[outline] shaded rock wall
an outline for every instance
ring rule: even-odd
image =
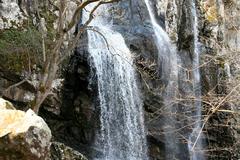
[[[113,19],[114,29],[122,33],[125,38],[127,44],[131,50],[136,56],[136,64],[139,75],[139,83],[144,94],[144,103],[146,126],[148,129],[149,153],[151,159],[164,159],[165,155],[164,142],[161,125],[161,117],[158,112],[163,105],[161,96],[159,93],[164,84],[156,74],[156,65],[157,49],[153,40],[153,32],[145,5],[143,1],[123,1],[110,8]],[[70,135],[78,140],[71,146],[77,146],[79,142],[84,145],[82,149],[94,142],[94,133],[98,127],[98,109],[94,107],[97,105],[96,89],[93,84],[89,84],[89,65],[87,59],[87,52],[85,47],[77,49],[82,53],[77,52],[71,61],[70,70],[66,73],[65,92],[68,98],[62,109],[62,113],[67,113],[66,117],[76,117],[71,119],[68,124],[75,126]],[[192,68],[193,52],[193,20],[191,8],[192,0],[184,1],[174,1],[164,1],[154,1],[156,14],[159,23],[169,34],[171,38],[176,45],[179,51],[179,55],[184,63],[184,67],[188,68]],[[206,55],[211,55],[215,56],[223,51],[218,46],[223,46],[225,38],[221,37],[221,32],[225,32],[225,22],[219,22],[215,24],[218,28],[214,29],[211,23],[216,22],[213,16],[202,9],[202,2],[198,1],[197,5],[199,18],[199,38],[201,42],[202,63],[210,61]],[[207,145],[211,149],[217,146],[232,146],[236,142],[234,133],[229,125],[220,128],[221,124],[225,124],[228,120],[233,118],[232,114],[215,114],[209,121],[205,128]],[[203,88],[203,93],[207,94],[212,88],[221,83],[221,87],[216,87],[215,93],[222,92],[227,95],[226,82],[220,82],[219,74],[222,70],[220,64],[216,64],[214,59],[214,63],[209,63],[201,68],[201,73]],[[180,86],[182,95],[187,95],[192,86],[187,83],[186,76],[182,76],[185,72],[180,73]],[[218,152],[207,152],[207,155],[211,154],[210,158],[214,158],[217,154],[219,159],[227,159],[231,157],[230,153],[224,153],[223,151],[221,156]],[[88,148],[86,154],[90,157],[96,153],[93,148]],[[204,114],[209,110],[209,105],[204,105],[205,109]],[[82,136],[73,135],[74,131]],[[224,109],[229,109],[229,105],[225,105]],[[68,140],[69,144],[74,142]],[[223,140],[219,137],[225,137]],[[222,9],[219,5],[217,8]],[[222,87],[224,91],[220,91]],[[83,120],[86,125],[83,125]],[[74,124],[78,122],[79,125]]]
[[[239,16],[236,15],[239,14],[239,2],[235,1],[213,1],[209,0],[207,1],[201,1],[199,6],[200,16],[200,39],[202,43],[202,63],[208,62],[201,68],[202,74],[202,80],[204,96],[206,97],[203,100],[214,106],[210,106],[204,103],[205,109],[204,115],[209,111],[209,108],[219,106],[219,110],[231,110],[232,112],[219,111],[214,113],[209,120],[205,128],[208,141],[209,152],[208,150],[209,159],[238,159],[239,153],[238,147],[239,143],[237,131],[239,130],[236,123],[239,123],[239,115],[233,113],[238,110],[239,103],[238,100],[234,100],[238,94],[238,89],[231,94],[230,99],[225,97],[237,86],[238,80],[235,79],[239,76],[233,74],[239,70],[235,66],[238,60],[239,50],[236,44],[236,38],[239,34],[238,28],[239,26],[238,22]],[[230,34],[235,31],[234,35]],[[222,99],[226,98],[226,100]]]
[[[91,68],[88,59],[88,54],[86,46],[87,40],[84,35],[82,40],[75,51],[75,55],[70,58],[68,66],[63,67],[65,78],[61,92],[57,89],[58,100],[52,97],[46,101],[40,111],[40,115],[45,119],[50,126],[53,136],[53,141],[59,141],[87,155],[90,159],[98,152],[91,146],[94,141],[95,132],[99,125],[99,113],[96,84],[89,84],[89,75]],[[238,84],[237,77],[239,73],[239,61],[236,57],[238,56],[240,48],[239,41],[240,37],[239,28],[239,2],[236,0],[225,1],[219,0],[215,1],[211,0],[198,0],[197,3],[199,23],[199,37],[201,44],[201,63],[206,65],[201,66],[201,72],[202,88],[204,101],[209,102],[215,106],[218,105],[220,100],[230,92],[232,88]],[[145,121],[148,132],[149,154],[151,159],[158,160],[164,159],[165,155],[161,116],[159,112],[163,105],[161,93],[164,83],[156,74],[157,68],[156,62],[157,56],[157,48],[154,42],[153,30],[151,25],[149,16],[143,0],[123,0],[109,8],[111,12],[114,29],[123,35],[128,46],[135,56],[135,61],[136,67],[139,77],[139,85],[143,92],[145,115]],[[179,52],[178,54],[184,63],[184,67],[188,68],[192,68],[193,50],[193,19],[191,9],[192,0],[154,0],[152,1],[158,23],[166,30]],[[235,114],[223,112],[218,112],[213,114],[209,121],[205,127],[206,138],[210,152],[206,152],[210,159],[234,159],[239,158],[239,153],[237,145],[239,142],[239,127],[236,125],[240,118]],[[0,3],[0,30],[15,27],[25,27],[24,24],[26,17],[30,16],[33,23],[38,25],[36,5],[27,0],[15,1],[2,0]],[[9,93],[3,92],[9,86],[22,80],[22,75],[12,70],[8,71],[4,68],[0,68],[0,82],[1,94],[18,105],[23,110],[29,101],[24,99],[25,95],[29,96],[35,92],[34,87],[31,83],[25,83]],[[181,95],[187,95],[191,87],[185,78],[185,72],[181,72],[179,82]],[[238,97],[234,96],[235,101],[231,101],[231,103],[223,103],[220,109],[235,111],[239,109]],[[54,14],[51,17],[45,17],[46,24],[46,28],[50,30],[54,29]],[[49,8],[54,11],[50,4],[45,1],[39,1],[40,8]],[[203,114],[205,114],[212,108],[203,102],[204,109]],[[72,4],[68,11],[70,16],[75,5],[76,4]],[[7,12],[14,10],[10,16]],[[52,20],[47,22],[47,18]],[[231,60],[226,60],[229,56]]]

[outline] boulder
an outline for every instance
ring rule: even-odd
[[[42,118],[38,116],[30,109],[26,112],[18,110],[13,110],[8,107],[4,107],[4,103],[6,106],[12,103],[0,99],[0,116],[1,114],[0,121],[0,159],[23,160],[44,160],[49,159],[50,148],[51,132],[49,128]]]
[[[10,103],[10,102],[5,100],[2,98],[0,98],[0,110],[8,109],[15,110],[14,105],[13,107],[12,103]]]

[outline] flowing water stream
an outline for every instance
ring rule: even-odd
[[[187,158],[181,155],[184,150],[180,145],[179,136],[177,133],[171,132],[178,129],[177,121],[177,117],[175,113],[184,114],[178,112],[189,112],[193,107],[193,110],[190,116],[193,117],[187,124],[180,124],[180,126],[194,124],[192,131],[189,134],[189,131],[184,131],[183,135],[188,137],[188,143],[186,148],[188,148],[189,156],[190,160],[205,160],[204,156],[202,152],[202,140],[203,135],[201,133],[201,114],[202,110],[201,101],[201,89],[200,76],[199,61],[198,28],[198,21],[195,0],[193,0],[192,7],[192,15],[194,18],[193,30],[194,32],[194,56],[192,64],[193,80],[192,84],[193,86],[192,91],[188,92],[193,94],[196,99],[192,104],[189,103],[188,105],[194,105],[188,108],[177,110],[177,104],[174,104],[174,99],[176,99],[176,92],[178,88],[178,66],[185,62],[180,62],[173,44],[171,44],[170,40],[167,34],[158,23],[154,15],[154,11],[150,0],[145,0],[146,5],[148,10],[155,35],[155,41],[158,48],[158,60],[159,68],[161,68],[160,73],[161,78],[167,83],[163,97],[164,101],[164,111],[167,115],[163,117],[164,123],[164,128],[163,128],[165,139],[165,145],[166,159],[183,159]],[[171,113],[169,116],[167,113]]]
[[[180,150],[178,146],[178,139],[176,133],[171,131],[176,130],[176,118],[175,114],[177,110],[175,102],[178,86],[178,60],[175,46],[172,44],[168,35],[157,22],[156,17],[155,19],[154,13],[151,2],[150,0],[145,0],[146,5],[150,16],[151,21],[155,36],[155,42],[157,46],[158,50],[158,61],[159,75],[164,82],[165,83],[165,87],[163,95],[164,106],[163,113],[164,111],[163,122],[163,129],[164,133],[165,145],[166,159],[174,159],[179,154]]]
[[[87,30],[88,42],[89,60],[93,69],[92,74],[93,79],[97,79],[100,111],[100,119],[101,125],[100,130],[96,137],[95,145],[103,154],[95,158],[97,160],[148,160],[147,151],[146,138],[144,124],[141,95],[137,86],[137,80],[135,75],[135,71],[133,67],[133,58],[126,44],[122,35],[118,32],[114,31],[111,22],[111,18],[107,13],[108,8],[103,6],[98,9],[97,15],[89,26],[93,26],[94,30]],[[172,159],[181,155],[182,150],[177,133],[171,131],[178,128],[177,119],[175,114],[179,111],[175,99],[177,95],[178,85],[178,77],[179,71],[178,66],[180,62],[176,52],[175,46],[172,44],[168,35],[157,22],[150,0],[145,0],[146,5],[149,13],[154,32],[156,44],[158,48],[158,73],[165,85],[163,94],[164,104],[164,110],[167,114],[163,117],[163,130],[164,132],[166,159]],[[199,139],[197,138],[201,129],[201,86],[200,81],[199,58],[198,36],[197,25],[198,22],[195,4],[193,1],[192,13],[194,17],[194,23],[193,27],[194,33],[194,55],[192,68],[193,74],[193,93],[197,100],[193,104],[194,110],[192,114],[195,122],[191,133],[186,133],[188,136],[188,142],[187,146],[191,160],[204,160],[204,156],[199,152],[195,152],[195,150],[201,150],[202,146],[201,135]],[[83,14],[83,19],[87,20],[89,11],[95,5],[90,5]]]
[[[88,30],[88,44],[89,58],[95,71],[96,72],[91,75],[96,77],[98,86],[98,91],[100,110],[100,117],[101,127],[96,139],[96,147],[103,153],[102,156],[94,158],[100,160],[148,160],[146,141],[145,137],[143,107],[141,97],[141,95],[137,86],[137,80],[135,75],[135,71],[133,67],[133,58],[121,34],[112,29],[111,18],[106,14],[107,8],[102,6],[98,10],[97,14],[89,26],[93,26],[96,31]],[[84,12],[83,17],[86,21],[89,12]],[[85,9],[89,11],[95,5],[91,5]]]
[[[198,34],[199,36],[198,27],[198,18],[195,0],[193,0],[192,5],[192,13],[194,20],[193,28],[194,36],[194,44],[193,73],[194,77],[193,78],[193,86],[194,96],[196,99],[194,103],[195,110],[194,117],[197,117],[193,120],[196,122],[194,126],[193,130],[189,137],[188,146],[190,152],[191,160],[203,160],[205,159],[203,151],[203,144],[202,140],[204,136],[202,132],[202,124],[201,117],[202,113],[201,94],[201,87],[200,74],[199,55],[200,57],[199,43]]]

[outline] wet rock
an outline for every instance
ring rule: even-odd
[[[90,67],[87,61],[87,53],[82,54],[76,54],[70,61],[65,78],[64,85],[62,89],[63,94],[61,100],[59,91],[61,87],[58,87],[59,81],[56,81],[56,96],[51,96],[45,101],[40,113],[46,120],[52,130],[55,139],[90,156],[91,146],[94,140],[99,120],[98,121],[99,112],[95,107],[97,103],[96,92],[97,94],[96,84],[89,84],[89,77]],[[162,132],[161,123],[161,117],[154,115],[163,105],[160,90],[163,85],[161,81],[156,80],[154,62],[157,58],[157,49],[154,43],[154,37],[147,10],[143,0],[123,0],[109,8],[113,17],[113,28],[123,34],[127,44],[136,57],[136,63],[139,75],[139,85],[142,89],[144,101],[144,105],[146,120],[146,128],[148,128],[148,136],[150,156],[153,159],[159,159],[163,158],[165,154],[163,136],[158,134]],[[240,38],[239,25],[239,5],[240,1],[236,0],[215,1],[213,0],[202,0],[199,4],[202,11],[198,11],[199,17],[199,37],[202,47],[202,62],[211,62],[201,68],[202,89],[204,95],[219,83],[219,80],[224,77],[222,73],[226,66],[227,62],[221,60],[221,64],[212,60],[212,56],[219,56],[223,53],[232,56],[230,51],[239,52],[239,42]],[[193,17],[191,17],[190,4],[191,0],[152,0],[153,7],[155,11],[156,18],[159,23],[168,32],[171,39],[178,44],[178,49],[190,52],[192,48],[193,35],[192,28]],[[54,11],[48,1],[42,0],[35,4],[30,0],[0,0],[0,28],[18,27],[23,24],[24,16],[31,17],[34,24],[37,24],[36,11],[37,5],[48,10]],[[222,127],[220,125],[226,125],[233,116],[230,114],[219,114],[213,116],[207,125],[209,145],[215,147],[229,148],[228,151],[211,153],[213,157],[217,155],[219,159],[228,159],[230,155],[239,156],[239,151],[229,152],[231,147],[239,137],[239,127]],[[33,86],[27,83],[12,89],[8,92],[2,92],[8,87],[22,80],[20,76],[8,71],[4,68],[0,68],[0,94],[14,102],[27,103],[32,99],[32,95],[35,91]],[[55,143],[52,146],[52,156],[56,159],[70,157],[79,158],[76,152],[62,144]],[[235,64],[229,64],[229,71],[230,75],[239,75],[239,63],[237,58]],[[5,148],[13,155],[12,159],[20,159],[18,155],[22,155],[22,149],[14,151],[8,148],[7,142]],[[182,51],[180,54],[182,61],[191,64],[191,54]],[[2,109],[13,109],[11,105],[7,101],[0,99],[0,114]],[[77,4],[71,3],[66,12],[69,21]],[[222,84],[213,92],[227,94],[227,89],[226,84]],[[24,112],[16,111],[15,119],[24,116]],[[51,28],[57,27],[55,21],[54,24],[43,24]],[[57,12],[48,15],[55,20]],[[181,83],[183,88],[189,89],[189,85],[185,85]],[[60,153],[67,148],[66,156]],[[228,105],[221,109],[231,109]],[[9,141],[9,134],[4,136]],[[235,116],[236,121],[239,121],[239,117]],[[230,106],[234,109],[238,106]],[[45,17],[41,17],[43,21]],[[68,36],[65,38],[72,38]],[[223,48],[226,46],[230,48]]]
[[[51,160],[87,160],[87,158],[83,155],[77,151],[72,148],[69,147],[62,143],[58,142],[53,142],[51,146]]]
[[[1,109],[0,112],[1,117],[0,118],[0,159],[23,160],[27,160],[25,159],[31,160],[35,159],[36,160],[45,160],[49,158],[51,136],[51,132],[49,128],[42,118],[38,116],[30,109],[26,112],[20,111],[19,110]],[[10,103],[2,100],[3,104]],[[4,106],[0,107],[4,109]]]

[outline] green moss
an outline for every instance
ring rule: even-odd
[[[33,24],[33,18],[31,16],[23,21],[21,28],[16,29],[12,28],[7,30],[0,30],[0,55],[1,57],[0,62],[0,66],[9,70],[17,73],[21,73],[28,70],[33,68],[34,65],[36,65],[38,69],[41,69],[43,65],[42,46],[42,34],[38,31],[38,27]],[[54,46],[54,41],[56,38],[57,32],[54,28],[54,23],[56,20],[57,16],[46,7],[44,7],[39,10],[40,17],[45,19],[46,22],[47,34],[45,38],[46,56],[50,55],[52,50]]]
[[[36,29],[32,28],[27,28],[26,30],[18,29],[13,29],[5,30],[0,32],[0,52],[1,58],[0,60],[1,66],[9,70],[19,73],[30,68],[35,64],[41,62],[41,57],[42,47],[41,49],[42,43],[41,35]]]

